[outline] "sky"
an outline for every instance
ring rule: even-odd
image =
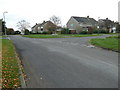
[[[97,20],[99,16],[101,20],[102,19],[108,18],[112,20],[113,21],[118,21],[118,3],[120,0],[0,0],[0,19],[4,18],[3,17],[3,12],[7,11],[9,13],[5,13],[5,17],[6,25],[8,28],[14,28],[15,30],[19,30],[18,29],[16,26],[18,21],[25,20],[30,23],[31,27],[35,25],[37,23],[42,23],[45,19],[45,21],[49,20],[50,17],[54,15],[59,17],[61,19],[62,25],[62,26],[66,25],[67,21],[71,18],[69,17],[74,16],[85,17],[90,16],[88,17],[93,18]]]

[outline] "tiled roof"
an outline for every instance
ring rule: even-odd
[[[77,22],[85,24],[90,24],[94,25],[98,23],[97,22],[95,19],[87,17],[77,17],[73,16],[73,17]]]

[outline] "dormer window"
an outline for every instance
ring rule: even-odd
[[[38,30],[40,30],[40,27],[38,27]]]

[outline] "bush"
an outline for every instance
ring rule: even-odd
[[[109,32],[105,30],[104,30],[99,30],[99,33],[103,33],[104,34]]]
[[[43,32],[41,33],[43,34],[47,34],[49,33],[45,31]]]
[[[54,33],[51,31],[46,32],[49,34],[50,34]]]
[[[80,34],[88,34],[88,31],[81,31]]]
[[[63,28],[61,32],[61,34],[69,34],[69,29],[67,28]]]
[[[98,30],[94,30],[93,33],[98,33]]]
[[[25,31],[24,35],[29,35],[30,33],[28,29],[25,29]]]
[[[15,33],[14,29],[10,28],[9,27],[6,31],[6,34],[9,35],[14,35]]]
[[[19,31],[15,31],[15,34],[21,34],[21,32]]]

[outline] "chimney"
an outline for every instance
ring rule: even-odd
[[[44,19],[43,23],[47,22],[45,21]]]
[[[86,17],[89,18],[89,16]]]
[[[108,18],[105,19],[108,20]]]

